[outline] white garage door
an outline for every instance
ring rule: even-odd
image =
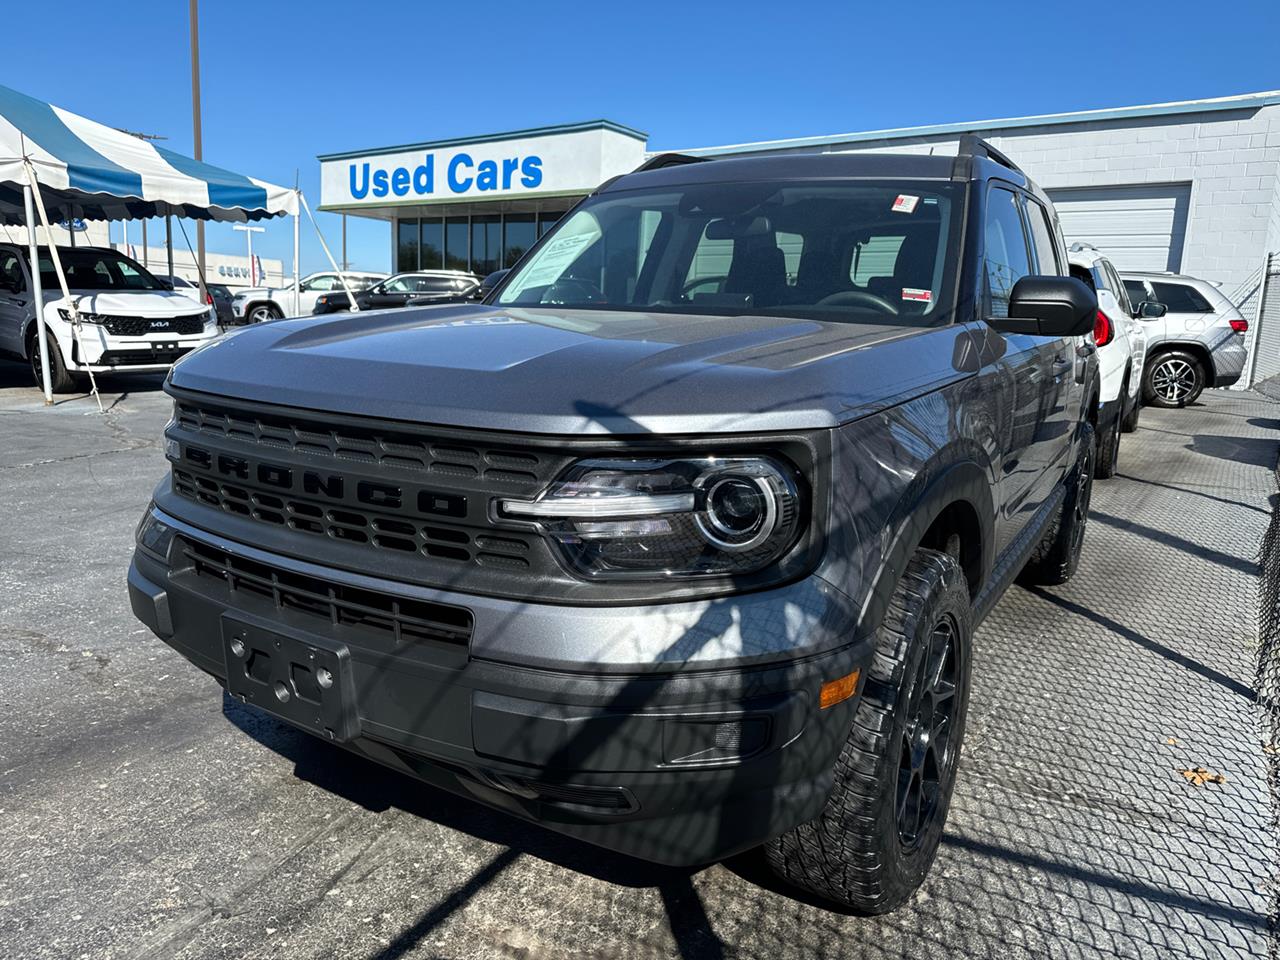
[[[1067,244],[1081,240],[1091,243],[1107,255],[1119,270],[1180,271],[1190,197],[1190,183],[1157,185],[1069,188],[1048,191],[1059,214]]]

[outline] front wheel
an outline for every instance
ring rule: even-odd
[[[847,740],[836,762],[833,788],[824,810],[812,821],[799,825],[765,846],[766,857],[774,871],[785,881],[851,909],[868,914],[886,913],[907,901],[923,881],[936,855],[954,785],[967,713],[973,624],[967,582],[954,556],[922,548],[915,553],[897,585],[877,637],[877,644]]]
[[[1194,402],[1204,389],[1206,378],[1204,366],[1194,354],[1175,349],[1161,355],[1149,364],[1144,374],[1144,399],[1152,405],[1167,408],[1180,408]]]
[[[70,393],[76,391],[76,383],[67,368],[60,349],[52,332],[46,329],[44,338],[38,337],[33,329],[28,338],[27,350],[36,387],[43,390],[43,376],[41,356],[42,340],[49,346],[49,367],[51,390],[56,394]]]
[[[1124,433],[1131,433],[1136,432],[1139,424],[1142,403],[1141,396],[1141,391],[1138,395],[1132,398],[1129,409],[1123,418],[1121,424],[1121,428]]]

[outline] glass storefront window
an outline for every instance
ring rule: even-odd
[[[508,214],[505,218],[505,232],[502,262],[501,267],[511,268],[527,250],[536,242],[537,234],[536,218],[534,214]]]
[[[421,220],[419,264],[419,269],[442,269],[444,262],[444,223],[440,218]]]
[[[471,217],[471,271],[482,277],[498,269],[500,265],[502,228],[501,217],[497,214]]]
[[[552,213],[542,213],[538,215],[538,236],[540,237],[563,216],[563,212],[554,212]]]
[[[396,267],[397,271],[410,271],[419,269],[419,229],[417,219],[399,219],[398,224]]]
[[[467,217],[449,217],[445,222],[445,268],[453,270],[467,270],[469,266],[469,225]]]

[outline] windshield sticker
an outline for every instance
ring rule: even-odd
[[[902,288],[902,300],[907,301],[914,301],[928,303],[932,302],[932,292],[928,289]]]
[[[920,197],[911,195],[898,195],[895,200],[892,206],[892,212],[897,212],[910,214],[914,212],[919,202]]]

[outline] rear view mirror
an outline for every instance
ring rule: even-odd
[[[1076,278],[1057,276],[1026,276],[1017,281],[1011,293],[1007,317],[990,319],[991,326],[1003,332],[1059,337],[1082,336],[1092,332],[1098,308],[1096,294],[1085,284]]]
[[[1139,303],[1135,315],[1142,319],[1155,319],[1162,318],[1167,312],[1167,305],[1156,301],[1145,300]]]
[[[705,235],[708,240],[733,240],[751,237],[765,237],[773,232],[772,224],[765,216],[748,216],[712,220],[706,226]]]

